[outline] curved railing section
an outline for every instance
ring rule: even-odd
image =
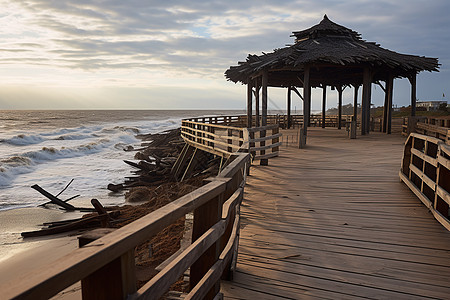
[[[189,120],[182,120],[181,135],[187,144],[210,153],[227,158],[236,153],[241,152],[246,152],[251,154],[253,160],[263,160],[275,157],[279,155],[279,151],[281,144],[280,139],[282,135],[279,131],[279,125],[275,124],[259,127],[248,128],[212,123],[208,123],[212,118],[204,118],[196,121]]]
[[[416,133],[411,133],[405,143],[401,169],[399,173],[400,178],[429,209],[437,220],[446,228],[450,230],[450,147],[440,139]]]

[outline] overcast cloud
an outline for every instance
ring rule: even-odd
[[[254,1],[175,1],[121,0],[83,1],[37,0],[17,1],[0,0],[2,8],[0,15],[0,73],[1,79],[0,108],[48,108],[57,105],[61,108],[92,108],[92,102],[98,100],[99,106],[93,108],[206,108],[241,108],[245,108],[245,88],[225,81],[223,73],[229,66],[245,59],[248,54],[260,54],[292,43],[291,32],[308,28],[320,22],[325,13],[335,22],[359,32],[365,40],[379,42],[381,46],[399,52],[440,58],[441,73],[419,75],[418,99],[442,99],[442,93],[449,94],[450,34],[450,2],[442,0],[422,1],[413,0],[389,1],[288,1],[278,0]],[[408,105],[409,87],[400,81],[396,90],[394,102],[400,105]],[[284,91],[273,91],[273,108],[284,106]],[[119,89],[129,92],[130,98],[126,102],[123,95],[117,97],[110,91]],[[195,94],[195,105],[189,105],[188,100]],[[169,98],[173,100],[160,103]]]

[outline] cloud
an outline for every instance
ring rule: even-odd
[[[0,62],[5,65],[15,66],[22,71],[31,66],[42,69],[42,74],[59,73],[55,68],[72,74],[75,81],[82,82],[81,77],[92,78],[91,74],[99,77],[97,82],[115,77],[117,84],[129,84],[128,76],[139,73],[141,77],[135,80],[143,85],[161,81],[155,74],[174,85],[187,78],[194,78],[214,81],[216,85],[228,86],[222,74],[229,66],[245,59],[248,53],[259,54],[293,43],[291,32],[308,28],[318,23],[325,13],[335,22],[360,32],[365,40],[378,42],[384,47],[398,52],[437,57],[442,64],[442,77],[438,81],[448,81],[448,75],[450,34],[448,30],[450,23],[447,13],[450,9],[450,1],[438,0],[426,4],[419,0],[387,1],[331,1],[305,1],[256,0],[242,1],[195,1],[93,0],[68,1],[44,0],[12,1],[7,0],[0,19],[3,30],[0,34]],[[6,73],[1,75],[6,81],[14,79]]]

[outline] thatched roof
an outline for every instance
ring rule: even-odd
[[[271,53],[260,55],[248,55],[246,62],[239,62],[237,66],[232,66],[224,73],[227,79],[234,82],[241,82],[246,84],[249,77],[253,77],[265,69],[270,71],[269,86],[302,86],[300,79],[306,63],[312,66],[311,73],[311,86],[349,84],[358,84],[362,83],[363,66],[370,66],[374,73],[374,80],[386,80],[388,72],[397,77],[407,77],[422,71],[438,71],[439,66],[438,59],[397,53],[383,48],[378,44],[362,40],[359,33],[330,21],[326,15],[320,23],[306,30],[293,32],[293,35],[296,39],[295,44],[284,48],[276,49]]]

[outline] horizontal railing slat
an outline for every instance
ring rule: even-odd
[[[271,144],[266,146],[258,147],[252,147],[248,150],[251,152],[265,150],[271,149],[276,147],[280,147],[282,144],[282,142],[277,142],[279,143]]]

